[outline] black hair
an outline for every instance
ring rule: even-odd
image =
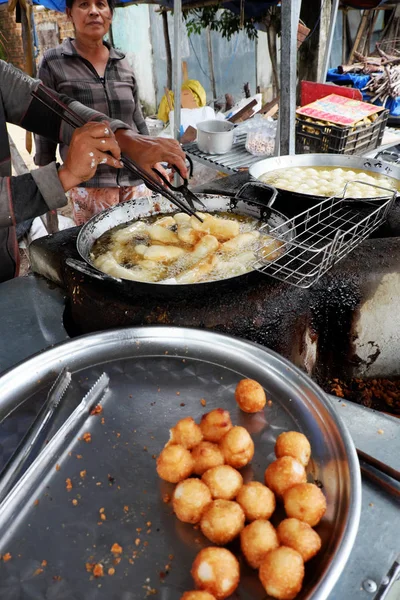
[[[107,0],[108,5],[110,9],[111,13],[113,13],[115,8],[115,0]],[[66,8],[71,9],[75,0],[66,0]]]

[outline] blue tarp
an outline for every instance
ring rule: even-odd
[[[351,73],[342,74],[338,73],[338,69],[329,69],[327,75],[327,81],[340,85],[349,85],[361,91],[364,99],[368,103],[372,98],[362,89],[366,86],[370,79],[370,75]],[[389,111],[392,116],[400,116],[400,97],[387,99],[385,106]],[[382,104],[379,100],[373,103],[380,107]]]

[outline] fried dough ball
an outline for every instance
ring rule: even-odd
[[[307,466],[311,455],[311,446],[306,436],[300,432],[292,431],[284,432],[279,435],[276,441],[275,448],[275,454],[278,459],[284,456],[290,456],[294,458],[304,466]]]
[[[161,452],[157,460],[157,472],[160,478],[171,483],[177,483],[189,477],[193,471],[194,465],[194,461],[189,451],[180,445],[168,445]]]
[[[192,451],[192,457],[194,461],[194,474],[201,475],[211,468],[224,464],[224,457],[218,445],[207,441],[201,441]]]
[[[260,566],[267,553],[272,550],[279,547],[279,542],[276,530],[268,520],[255,520],[241,531],[240,535],[241,549],[249,565],[254,569],[258,569]]]
[[[243,484],[243,479],[241,474],[234,468],[228,465],[220,465],[205,472],[202,477],[202,481],[207,485],[212,495],[213,499],[218,499],[231,500],[235,498]]]
[[[306,482],[306,473],[303,465],[293,458],[289,456],[286,456],[279,458],[270,464],[265,471],[265,483],[272,491],[280,497],[290,488],[299,483]]]
[[[223,600],[231,595],[236,589],[239,583],[240,573],[238,561],[230,551],[224,548],[213,547],[209,547],[201,550],[196,557],[192,566],[191,573],[197,587],[210,593],[218,600]]]
[[[232,424],[230,415],[228,411],[221,408],[219,408],[203,415],[200,423],[200,427],[205,440],[216,443],[220,441],[227,432],[232,429]]]
[[[188,591],[183,594],[180,599],[181,600],[216,600],[214,596],[208,592],[204,591],[197,590],[195,591]]]
[[[326,499],[321,489],[314,484],[308,483],[301,483],[292,487],[285,492],[283,496],[285,510],[288,517],[296,518],[307,523],[312,527],[316,526],[324,515],[326,511]]]
[[[200,427],[197,425],[192,417],[187,417],[178,421],[174,427],[170,431],[170,443],[179,444],[189,450],[193,448],[202,441],[203,437]]]
[[[279,600],[292,600],[300,592],[304,576],[304,565],[303,560],[300,554],[291,548],[284,546],[280,547],[270,551],[262,561],[259,572],[259,578],[267,594]]]
[[[294,518],[288,518],[281,522],[278,527],[277,530],[278,537],[281,544],[292,548],[300,553],[305,563],[318,553],[321,547],[321,537],[306,523]]]
[[[226,463],[235,468],[241,468],[248,464],[252,459],[254,455],[254,443],[248,431],[243,427],[239,426],[235,426],[224,436],[220,442],[220,447]]]
[[[235,391],[235,399],[241,410],[247,413],[255,413],[260,411],[266,406],[266,397],[264,389],[257,381],[250,379],[243,379],[238,384]]]
[[[274,512],[276,505],[275,495],[270,489],[259,482],[250,482],[242,486],[236,498],[237,501],[245,512],[246,520],[251,521],[259,519],[264,519],[268,520]]]
[[[172,500],[173,509],[178,519],[186,523],[194,524],[199,522],[204,511],[207,506],[212,500],[211,493],[207,485],[198,479],[194,478],[190,478],[178,483],[173,493]]]
[[[243,510],[236,502],[224,500],[215,500],[204,510],[200,523],[200,527],[203,534],[212,542],[219,545],[225,545],[234,539],[244,527],[245,517]]]

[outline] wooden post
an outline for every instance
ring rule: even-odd
[[[217,100],[216,85],[214,68],[213,59],[212,41],[211,34],[211,30],[209,26],[206,29],[207,43],[208,61],[210,76],[211,85],[213,96],[213,100]]]
[[[295,122],[296,100],[297,66],[297,36],[300,6],[300,0],[283,0],[281,8],[282,22],[281,53],[280,104],[279,125],[280,155],[287,155],[295,153]]]

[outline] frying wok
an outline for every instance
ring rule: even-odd
[[[286,169],[292,167],[334,167],[341,168],[360,169],[369,172],[377,173],[391,177],[397,180],[400,187],[400,166],[387,163],[381,160],[351,155],[325,154],[302,154],[300,155],[288,155],[260,160],[252,165],[249,170],[249,174],[252,179],[259,180],[261,176],[277,169]],[[326,197],[293,192],[277,188],[279,193],[278,199],[275,205],[282,211],[289,216],[293,216],[301,212],[322,201]]]
[[[103,234],[120,225],[151,216],[170,214],[176,212],[176,208],[169,202],[157,194],[151,198],[139,198],[117,205],[94,216],[82,228],[77,239],[77,250],[84,262],[67,259],[67,265],[89,276],[104,282],[116,284],[127,290],[140,294],[175,295],[180,291],[186,293],[194,290],[196,294],[206,292],[212,288],[215,292],[215,286],[235,286],[247,284],[252,276],[263,276],[256,271],[216,281],[187,284],[169,284],[123,280],[104,273],[94,266],[91,256],[92,246]],[[272,228],[282,225],[288,218],[271,208],[277,194],[275,188],[258,182],[253,183],[249,182],[242,187],[238,194],[234,197],[218,195],[198,194],[210,213],[221,212],[229,212],[252,217],[266,223]],[[262,201],[249,198],[250,195],[256,197],[260,194],[251,193],[252,187],[258,191],[262,188],[263,196],[269,198]]]

